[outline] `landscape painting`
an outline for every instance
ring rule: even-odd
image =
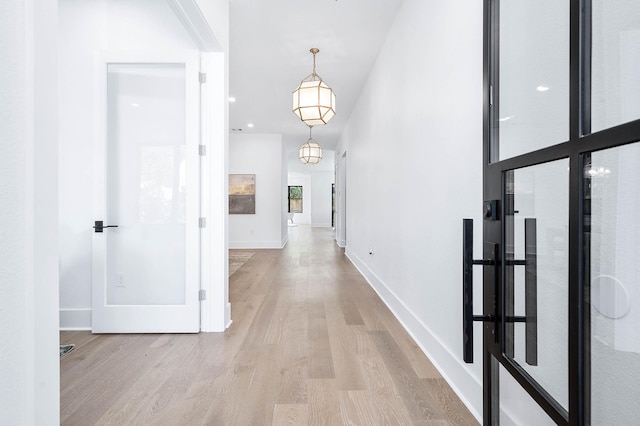
[[[229,174],[229,214],[255,214],[255,174]]]

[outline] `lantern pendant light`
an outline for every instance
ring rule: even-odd
[[[293,112],[304,122],[309,126],[320,125],[327,124],[335,114],[335,95],[333,91],[321,78],[316,72],[316,67],[315,56],[320,51],[316,47],[309,50],[313,55],[313,72],[303,80],[293,93]]]
[[[317,164],[322,158],[322,149],[320,145],[312,139],[311,131],[313,126],[309,126],[310,136],[306,143],[301,146],[299,150],[299,157],[300,161],[306,164]]]

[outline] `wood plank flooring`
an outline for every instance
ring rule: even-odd
[[[260,250],[230,278],[230,296],[233,324],[226,332],[191,335],[93,335],[88,332],[61,332],[61,344],[73,343],[77,348],[61,359],[61,423],[67,425],[86,425],[101,424],[126,425],[471,425],[477,422],[391,313],[335,244],[328,228],[290,227],[290,241],[284,250]]]

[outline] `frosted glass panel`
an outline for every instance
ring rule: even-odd
[[[107,237],[107,305],[181,305],[185,303],[185,223],[186,203],[185,122],[185,67],[181,64],[108,64],[108,77],[107,208],[106,224],[117,224],[118,228],[104,230]]]
[[[505,354],[515,361],[567,410],[568,403],[568,277],[569,159],[555,161],[507,172],[505,204],[505,283],[506,315],[521,321],[507,322],[506,327]],[[525,226],[531,226],[529,235],[525,235]],[[516,262],[525,260],[528,266]]]
[[[592,0],[593,17],[592,22],[592,131],[594,132],[634,120],[640,119],[640,7],[637,0]]]
[[[640,207],[640,142],[630,145],[592,153],[591,164],[584,170],[589,184],[586,196],[591,203],[590,232],[587,237],[591,242],[590,256],[591,302],[591,414],[592,424],[615,424],[619,425],[638,424],[640,415]]]
[[[547,0],[511,0],[500,2],[499,91],[499,114],[498,118],[499,136],[499,155],[492,154],[492,160],[501,160],[567,141],[569,136],[569,1]]]

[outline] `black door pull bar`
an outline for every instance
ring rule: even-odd
[[[473,272],[472,268],[474,265],[491,266],[496,266],[497,250],[498,245],[495,245],[494,255],[494,259],[473,259],[473,219],[463,219],[463,359],[465,363],[473,363],[473,321],[491,322],[495,322],[495,315],[473,315]]]
[[[505,260],[506,267],[520,266],[524,266],[525,272],[524,292],[525,306],[525,316],[504,315],[505,322],[518,322],[525,323],[525,360],[527,364],[534,366],[538,365],[537,326],[537,224],[535,218],[525,218],[524,222],[525,228],[525,259],[513,259]],[[508,311],[513,312],[513,305],[514,301],[510,299],[503,302],[511,305]],[[509,338],[513,341],[514,337],[512,328],[509,329],[510,334]],[[514,353],[508,353],[512,358]]]

